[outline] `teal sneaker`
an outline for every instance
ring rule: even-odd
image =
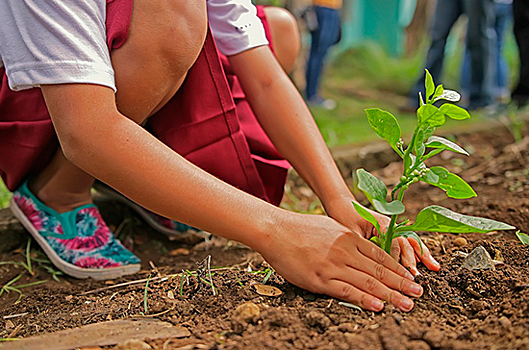
[[[211,234],[180,222],[158,215],[145,209],[127,198],[106,185],[98,181],[95,181],[94,188],[97,192],[96,198],[102,200],[110,200],[117,201],[126,205],[132,209],[143,218],[148,225],[157,231],[167,236],[170,240],[192,244],[194,244],[210,237],[211,237]]]
[[[140,259],[125,248],[115,237],[102,218],[97,207],[92,204],[82,206],[72,211],[59,213],[42,203],[29,189],[26,182],[13,193],[10,209],[38,243],[55,266],[65,273],[76,278],[111,279],[138,272],[140,268]]]

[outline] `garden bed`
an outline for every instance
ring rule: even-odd
[[[22,300],[17,304],[18,293],[3,294],[0,301],[0,338],[24,338],[95,323],[120,319],[153,317],[188,329],[189,335],[182,338],[147,340],[154,349],[371,349],[397,350],[414,349],[529,349],[529,246],[523,246],[512,233],[498,232],[487,234],[440,234],[422,236],[442,265],[440,273],[429,272],[422,266],[420,281],[426,291],[411,313],[403,313],[389,306],[381,313],[366,312],[347,307],[330,298],[309,293],[294,287],[275,274],[269,274],[269,267],[258,254],[238,244],[218,239],[192,246],[176,244],[150,231],[142,222],[116,203],[102,203],[102,211],[107,221],[125,237],[125,241],[142,258],[144,271],[115,281],[77,280],[60,276],[56,282],[43,267],[34,267],[34,276],[25,271],[15,285],[47,279],[46,283],[22,289]],[[525,232],[529,232],[529,136],[516,145],[506,128],[500,126],[482,131],[458,135],[457,142],[472,153],[471,158],[447,154],[436,161],[466,179],[480,196],[470,200],[449,200],[439,189],[418,184],[411,187],[404,202],[413,216],[424,206],[435,203],[467,215],[482,216],[510,223]],[[339,159],[343,171],[350,175],[353,167],[363,166],[392,185],[397,164],[383,149],[373,153],[357,151],[355,160]],[[317,201],[305,185],[292,175],[284,205],[302,210],[319,211]],[[494,270],[470,271],[460,268],[463,259],[460,252],[467,253],[480,244],[496,259],[504,262]],[[216,296],[211,286],[181,270],[196,271],[198,262],[210,255]],[[16,265],[0,265],[0,285],[4,285],[25,270]],[[279,297],[257,295],[254,285],[265,281],[283,292]],[[1,261],[25,262],[26,236],[23,247],[0,255]],[[20,230],[5,213],[0,218],[0,229],[6,231]],[[249,301],[257,306],[249,315],[241,314],[240,305]],[[127,286],[119,283],[140,281]],[[30,256],[40,255],[35,248]],[[175,275],[166,279],[159,277]],[[90,292],[102,288],[106,290]]]

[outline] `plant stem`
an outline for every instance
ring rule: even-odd
[[[384,236],[384,249],[389,255],[391,252],[391,247],[395,228],[397,219],[398,219],[398,214],[396,214],[391,216],[391,220],[385,235]],[[398,200],[401,201],[403,200],[405,190],[404,189],[400,189],[398,195]]]

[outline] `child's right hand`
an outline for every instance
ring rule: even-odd
[[[423,292],[421,285],[412,282],[414,276],[381,249],[358,234],[351,231],[334,220],[325,216],[307,215],[285,212],[280,219],[276,230],[261,247],[256,247],[273,267],[290,282],[300,287],[316,293],[325,294],[360,306],[365,309],[373,311],[381,311],[384,306],[383,301],[387,301],[403,311],[410,311],[413,307],[413,301],[402,294],[420,298]]]

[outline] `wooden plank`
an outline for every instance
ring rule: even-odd
[[[0,350],[69,350],[84,347],[105,346],[119,344],[129,339],[148,340],[171,338],[183,338],[191,335],[187,329],[179,326],[175,326],[167,322],[163,322],[157,319],[142,318],[133,320],[120,320],[93,324],[76,328],[32,337],[11,342],[0,343]]]

